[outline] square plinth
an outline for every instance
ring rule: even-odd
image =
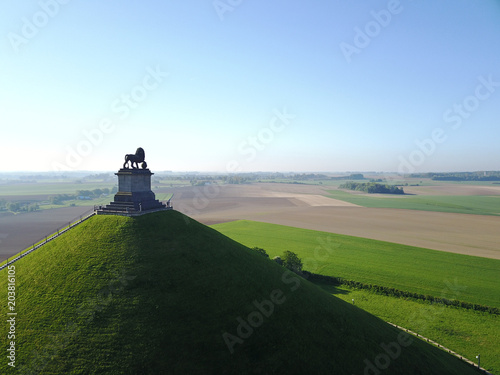
[[[105,207],[101,209],[102,213],[106,213],[119,212],[132,214],[151,210],[168,209],[164,204],[155,199],[155,195],[151,190],[151,176],[154,174],[148,169],[121,169],[114,175],[118,175],[118,191],[114,197],[114,201]]]
[[[118,172],[114,174],[118,176],[118,192],[146,192],[151,191],[151,176],[154,174],[148,169],[122,169]]]

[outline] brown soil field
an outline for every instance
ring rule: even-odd
[[[322,196],[323,188],[318,186],[283,184],[254,184],[252,185],[232,185],[220,187],[209,186],[176,188],[173,201],[174,207],[201,222],[209,225],[216,223],[245,219],[362,237],[456,253],[500,259],[500,217],[483,215],[473,215],[397,209],[366,208]]]
[[[172,200],[174,208],[207,225],[216,223],[244,219],[266,222],[334,233],[344,234],[464,254],[500,259],[500,217],[409,210],[366,208],[342,201],[325,197],[328,186],[293,184],[259,183],[260,184],[189,187],[181,187],[168,189],[175,194]],[[0,260],[4,260],[24,249],[86,212],[91,207],[69,207],[16,215],[0,215]],[[446,186],[413,187],[428,189],[433,188],[451,194],[469,195],[478,189],[490,195],[498,188],[487,186],[459,186],[450,184]],[[437,194],[435,189],[432,194]],[[421,191],[417,194],[425,194]]]
[[[46,236],[53,233],[87,211],[93,207],[66,207],[49,210],[43,210],[31,213],[0,215],[0,262],[8,258],[31,246],[35,242],[37,242]]]

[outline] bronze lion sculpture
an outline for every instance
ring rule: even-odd
[[[125,162],[123,166],[124,169],[129,169],[128,165],[129,161],[132,168],[133,169],[138,169],[139,167],[138,163],[142,163],[142,167],[143,169],[147,168],[147,165],[145,161],[145,154],[144,150],[140,147],[136,150],[136,154],[126,154],[125,157]]]

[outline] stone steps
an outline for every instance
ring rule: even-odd
[[[155,194],[151,190],[151,176],[154,174],[148,169],[131,169],[123,168],[114,174],[118,176],[118,191],[114,197],[114,201],[104,207],[100,207],[96,210],[97,214],[114,214],[134,216],[149,212],[168,209],[172,209],[170,202],[166,205],[155,198]]]

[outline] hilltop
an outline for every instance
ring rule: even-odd
[[[476,374],[474,369],[440,350],[404,334],[375,317],[335,297],[257,253],[176,211],[166,211],[134,218],[111,216],[96,216],[14,264],[16,273],[16,373],[71,374],[103,373],[112,374],[417,374]],[[0,290],[7,291],[7,270],[3,270],[5,276],[0,278]],[[1,364],[2,373],[13,372],[4,360]],[[6,337],[8,327],[4,323],[2,337]]]

